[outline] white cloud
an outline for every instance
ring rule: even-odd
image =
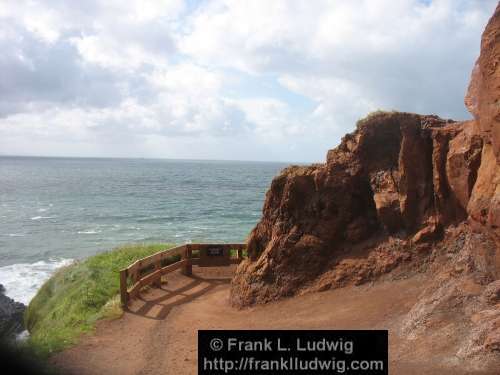
[[[478,52],[480,33],[496,2],[436,0],[428,4],[415,0],[404,0],[396,2],[389,0],[331,1],[319,0],[312,3],[303,1],[273,1],[271,6],[264,0],[248,2],[222,0],[211,2],[194,17],[187,32],[179,41],[180,48],[195,59],[204,63],[244,70],[254,74],[274,73],[288,87],[318,102],[318,111],[326,111],[325,106],[340,111],[346,103],[346,111],[384,107],[398,107],[404,110],[439,112],[446,115],[462,116],[466,113],[461,100],[472,63]],[[453,100],[442,102],[443,87]],[[355,99],[352,107],[342,99],[344,95]]]
[[[254,125],[253,130],[256,136],[265,144],[271,143],[282,142],[288,137],[292,137],[296,135],[302,135],[305,130],[305,125],[293,118],[293,114],[289,106],[283,101],[272,98],[260,98],[256,99],[246,99],[232,100],[229,102],[233,103],[243,111],[248,122]]]
[[[71,38],[70,42],[75,45],[80,55],[85,62],[100,65],[101,67],[115,69],[123,69],[133,71],[140,68],[143,64],[147,64],[161,66],[167,61],[158,56],[144,49],[140,43],[131,43],[123,44],[121,41],[107,35],[96,35],[84,36],[76,38]]]
[[[172,0],[89,1],[79,2],[60,0],[28,1],[0,2],[0,71],[0,153],[29,153],[32,149],[42,153],[92,155],[195,157],[239,159],[322,160],[327,149],[335,146],[342,134],[353,129],[356,119],[377,108],[432,113],[458,118],[467,116],[462,101],[471,68],[479,50],[480,34],[495,5],[496,0],[435,0],[430,2],[415,0],[275,0],[271,1],[205,0],[199,2]]]
[[[140,23],[150,22],[151,21],[160,18],[167,20],[175,20],[185,9],[185,3],[181,0],[130,0],[126,1],[118,0],[110,0],[103,3],[103,7],[108,9],[108,13],[112,14],[115,17],[125,17],[128,21]]]
[[[221,74],[191,63],[186,63],[156,69],[151,73],[146,75],[148,82],[152,85],[160,89],[178,92],[183,92],[190,95],[196,95],[197,93],[210,94],[216,94],[222,86],[223,77]]]
[[[47,43],[54,43],[59,39],[63,23],[58,13],[49,7],[47,7],[37,2],[29,1],[7,1],[0,5],[0,18],[13,20],[17,23],[21,24],[30,32],[39,39]]]

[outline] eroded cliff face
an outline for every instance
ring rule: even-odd
[[[474,131],[483,138],[484,145],[482,152],[482,162],[478,172],[478,177],[467,207],[471,219],[483,225],[492,231],[496,236],[500,235],[500,121],[500,4],[484,31],[481,42],[481,53],[474,67],[468,91],[465,100],[466,105],[475,118],[474,125]]]
[[[474,68],[465,102],[474,117],[473,121],[455,122],[430,115],[390,112],[375,113],[358,122],[356,131],[345,136],[338,147],[328,152],[326,163],[305,167],[291,166],[274,179],[266,196],[262,219],[252,231],[248,240],[249,258],[240,265],[232,282],[231,302],[239,307],[276,300],[283,297],[374,280],[390,272],[399,276],[413,272],[429,271],[436,275],[435,281],[409,315],[404,329],[415,335],[437,316],[433,313],[441,306],[456,302],[456,313],[474,327],[467,332],[472,332],[461,350],[462,356],[470,355],[485,347],[491,350],[500,350],[500,298],[493,301],[483,295],[488,289],[490,294],[500,293],[495,287],[500,279],[500,106],[500,5],[490,20],[482,37],[481,53]]]
[[[473,122],[457,123],[435,117],[404,113],[381,113],[373,114],[358,123],[357,131],[344,137],[340,145],[329,152],[326,164],[307,167],[289,167],[273,180],[264,205],[262,220],[251,233],[248,243],[249,260],[241,265],[233,282],[232,299],[235,304],[242,305],[268,301],[316,287],[319,276],[322,290],[329,285],[345,285],[349,278],[359,283],[391,270],[402,261],[401,253],[385,248],[388,243],[399,248],[409,248],[407,257],[412,255],[410,249],[440,238],[445,225],[462,221],[467,217],[466,209],[476,178],[481,159],[482,139],[471,131]],[[357,247],[380,248],[377,259],[362,259],[363,251],[359,249],[360,257],[352,262],[352,270],[342,270],[342,260]]]

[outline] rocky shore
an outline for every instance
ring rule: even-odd
[[[24,314],[26,307],[23,303],[17,302],[5,295],[5,288],[0,283],[0,339],[8,340],[14,338],[18,334],[24,331]]]

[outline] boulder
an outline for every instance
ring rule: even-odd
[[[15,301],[4,294],[5,288],[0,283],[0,338],[4,339],[8,339],[12,338],[17,334],[21,333],[24,329],[24,314],[26,307],[24,304]]]

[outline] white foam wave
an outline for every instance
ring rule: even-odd
[[[19,342],[25,342],[29,337],[30,336],[28,331],[27,330],[23,330],[21,333],[17,334],[16,338],[15,339]]]
[[[52,216],[34,216],[36,217],[32,217],[31,220],[36,220],[47,219],[51,219],[55,217]]]
[[[79,231],[76,233],[81,234],[96,234],[101,233],[101,230],[86,230],[84,231]]]
[[[15,300],[27,304],[34,296],[43,283],[60,267],[71,264],[74,261],[70,259],[51,259],[47,261],[40,261],[33,263],[23,263],[0,267],[0,282],[6,289],[5,294]]]

